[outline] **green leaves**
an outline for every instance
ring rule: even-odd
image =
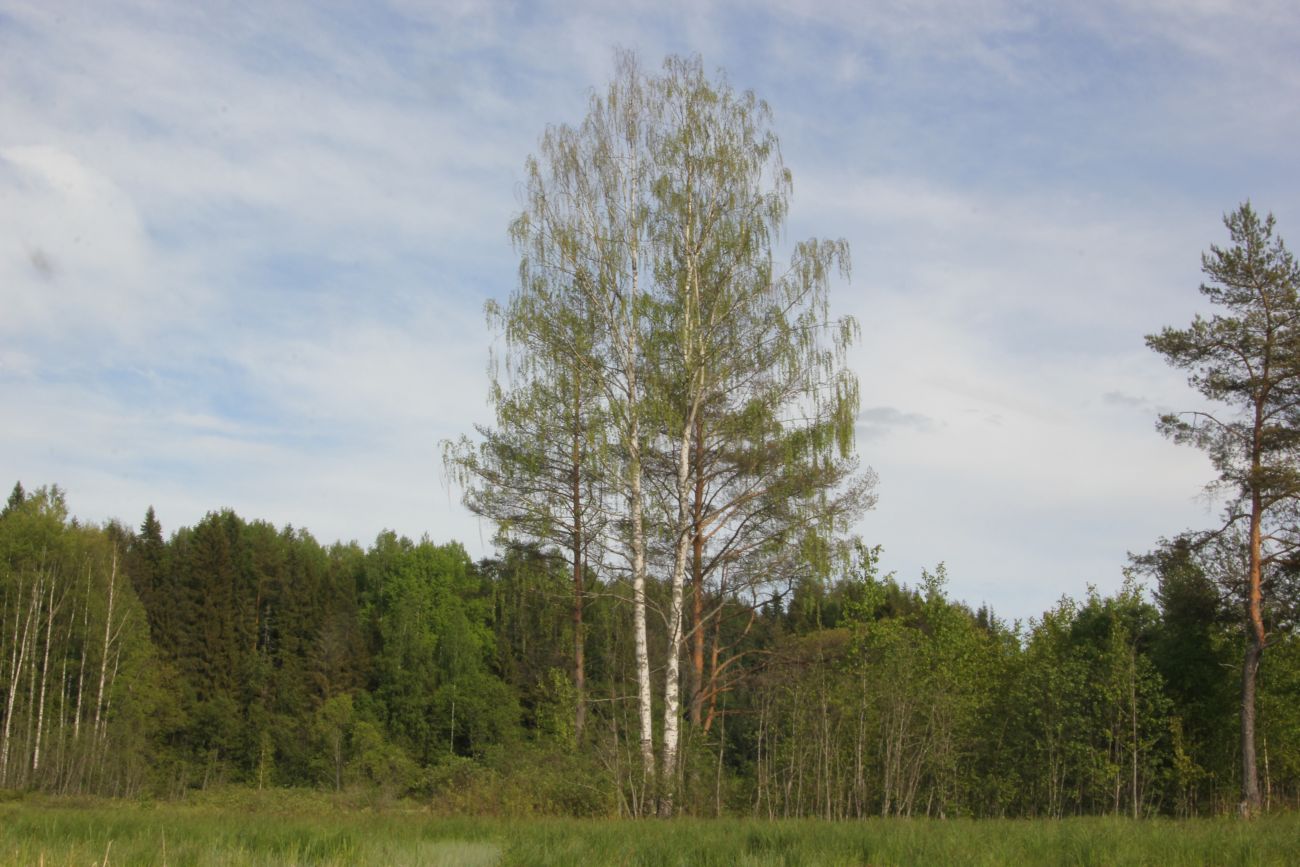
[[[1262,490],[1258,467],[1293,464],[1300,452],[1300,427],[1297,423],[1300,393],[1300,269],[1280,238],[1273,237],[1274,221],[1271,215],[1262,221],[1247,202],[1224,219],[1234,243],[1230,248],[1213,247],[1203,258],[1203,270],[1211,281],[1201,286],[1201,293],[1223,310],[1207,319],[1198,315],[1187,329],[1167,328],[1146,338],[1147,344],[1174,366],[1189,371],[1189,384],[1209,400],[1226,405],[1227,413],[1200,412],[1161,416],[1159,430],[1176,442],[1192,444],[1209,452],[1223,482],[1243,497]],[[1284,474],[1270,477],[1274,492],[1288,497],[1300,492]]]

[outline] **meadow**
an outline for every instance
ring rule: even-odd
[[[182,802],[157,803],[76,798],[14,797],[0,804],[0,863],[19,865],[358,865],[590,865],[783,865],[1096,865],[1294,865],[1300,852],[1300,815],[1274,814],[1248,823],[1232,819],[1142,820],[1091,817],[1059,820],[928,820],[882,819],[836,823],[812,820],[771,821],[748,819],[648,821],[472,818],[439,816],[426,806],[401,802],[372,806],[314,794],[267,791],[209,795]]]

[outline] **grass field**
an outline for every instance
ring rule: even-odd
[[[339,806],[324,797],[244,796],[182,804],[159,804],[27,798],[0,803],[0,863],[30,865],[440,865],[584,865],[908,865],[1290,865],[1300,863],[1300,815],[1277,815],[1246,823],[1229,819],[1180,821],[1090,818],[1059,821],[877,820],[850,822],[727,820],[625,821],[521,820],[439,818],[422,809],[394,806],[378,809]]]

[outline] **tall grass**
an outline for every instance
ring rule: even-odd
[[[538,822],[511,835],[502,864],[521,865],[565,864],[692,865],[880,865],[1195,865],[1294,865],[1300,862],[1300,817],[1285,815],[1247,824],[1229,820],[1199,820],[1187,822],[1084,818],[1059,821],[999,820],[919,820],[875,819],[862,822],[832,823],[808,820],[781,822],[746,820],[655,822]]]
[[[1003,820],[876,820],[836,823],[814,821],[706,820],[651,821],[450,819],[434,817],[427,808],[406,804],[377,809],[316,795],[234,795],[170,804],[29,798],[0,803],[0,864],[63,865],[449,865],[583,865],[664,865],[753,865],[1011,865],[1287,865],[1300,863],[1300,815],[1276,815],[1248,823],[1227,819],[1129,821],[1124,819],[1084,818],[1059,821]]]

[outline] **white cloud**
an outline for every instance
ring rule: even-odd
[[[0,146],[0,200],[7,202],[0,215],[0,289],[6,313],[0,325],[10,339],[94,342],[98,339],[140,341],[161,323],[202,302],[201,295],[173,282],[180,272],[176,263],[160,256],[151,241],[136,202],[111,176],[85,159],[58,146],[38,145]]]
[[[1195,305],[1201,216],[1112,211],[1106,198],[1077,199],[1049,189],[1030,196],[957,188],[915,178],[866,176],[804,182],[796,198],[800,219],[847,235],[855,246],[855,280],[841,294],[841,305],[862,321],[864,338],[853,358],[863,389],[860,452],[881,477],[880,504],[859,528],[869,542],[885,544],[885,565],[910,580],[945,559],[955,594],[1022,618],[1041,610],[1064,592],[1081,593],[1088,581],[1108,590],[1118,585],[1127,550],[1147,550],[1158,538],[1213,519],[1198,494],[1211,473],[1201,454],[1167,443],[1153,430],[1156,408],[1193,401],[1179,375],[1143,346],[1142,334],[1186,319]],[[1116,404],[1113,394],[1139,395],[1141,400]]]
[[[485,534],[440,483],[436,442],[485,420],[483,299],[510,291],[516,265],[505,236],[524,159],[547,124],[580,121],[589,89],[608,79],[615,44],[637,49],[650,69],[666,51],[696,52],[772,102],[796,185],[790,235],[845,235],[853,244],[857,272],[834,303],[863,322],[864,344],[854,357],[864,388],[861,453],[882,475],[881,502],[861,528],[908,577],[945,558],[957,593],[1017,615],[1035,613],[1062,592],[1118,580],[1124,552],[1203,519],[1204,458],[1163,442],[1152,429],[1152,411],[1188,400],[1179,378],[1142,347],[1142,335],[1198,310],[1198,253],[1222,237],[1217,215],[1248,193],[1278,212],[1284,234],[1296,184],[1286,171],[1300,120],[1295,104],[1297,15],[1290,7],[1175,2],[1031,5],[1023,2],[623,4],[395,3],[363,10],[286,4],[242,9],[137,2],[83,6],[9,1],[0,35],[0,334],[0,389],[22,413],[0,437],[5,472],[29,483],[60,482],[85,517],[134,516],[152,501],[172,528],[219,506],[364,542],[382,526],[481,543]]]

